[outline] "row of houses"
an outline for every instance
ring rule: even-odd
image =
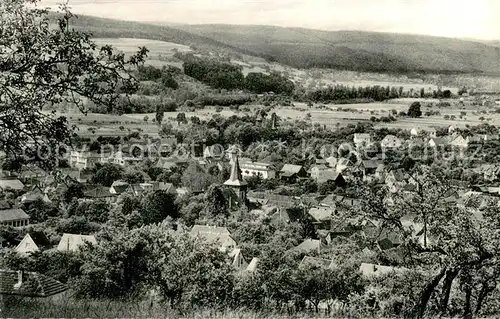
[[[52,246],[49,240],[43,232],[32,232],[26,234],[23,239],[19,243],[14,250],[18,253],[24,255],[37,252],[49,250],[55,250],[63,252],[74,252],[79,250],[87,243],[93,245],[97,245],[98,243],[94,235],[63,234],[57,246]],[[253,260],[247,261],[226,227],[196,225],[190,230],[189,235],[194,238],[198,238],[208,243],[213,244],[221,251],[229,255],[233,266],[241,270],[245,270],[253,263],[254,268],[257,261]]]
[[[94,235],[84,235],[64,233],[61,238],[57,246],[52,246],[49,240],[43,232],[38,232],[32,231],[27,233],[15,248],[14,251],[20,254],[26,254],[49,250],[55,250],[63,252],[73,252],[78,251],[81,247],[87,243],[95,245],[98,243]]]
[[[497,134],[480,134],[472,136],[463,136],[454,132],[454,131],[448,135],[439,137],[435,133],[430,133],[427,139],[421,138],[418,129],[412,129],[411,138],[410,140],[401,139],[393,135],[386,135],[380,142],[380,147],[384,150],[398,149],[406,145],[427,145],[431,147],[446,146],[450,146],[462,148],[466,148],[471,144],[481,143],[486,141],[499,140],[500,136]],[[354,134],[353,141],[355,146],[359,149],[366,149],[373,145],[375,141],[372,138],[370,134],[364,133],[360,133],[358,134]]]

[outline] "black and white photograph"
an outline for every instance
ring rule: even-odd
[[[0,0],[0,318],[219,318],[223,319],[352,318],[500,318],[500,0]]]

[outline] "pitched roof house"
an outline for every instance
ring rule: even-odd
[[[189,234],[193,237],[199,237],[204,240],[212,244],[216,244],[221,251],[233,251],[237,245],[227,228],[225,227],[212,226],[194,225]]]
[[[313,219],[316,223],[327,223],[329,224],[333,217],[335,213],[334,209],[330,207],[313,207],[309,209],[308,213]]]
[[[346,158],[339,158],[338,162],[337,160],[336,170],[337,172],[342,173],[348,169],[349,168],[353,167],[354,164],[348,159]]]
[[[40,199],[47,203],[51,202],[51,201],[47,194],[38,186],[34,186],[31,191],[30,191],[26,193],[21,196],[21,203],[30,203],[36,201]]]
[[[54,279],[35,272],[29,272],[6,270],[0,270],[0,295],[15,295],[27,297],[38,297],[40,298],[53,296],[68,290],[67,286]]]
[[[272,164],[268,163],[255,162],[241,161],[240,165],[242,177],[260,176],[263,179],[274,179],[276,176],[276,171],[272,168]]]
[[[238,248],[234,248],[229,254],[232,260],[232,266],[236,268],[236,269],[243,270],[247,268],[248,266],[248,264],[242,254],[241,249]]]
[[[70,234],[64,233],[57,247],[57,250],[65,252],[73,251],[78,251],[81,247],[87,243],[94,245],[98,244],[95,236],[91,235],[86,235]]]
[[[303,269],[306,268],[326,268],[324,269],[332,268],[336,265],[333,261],[333,260],[322,258],[308,256],[304,256],[299,265],[299,268]]]
[[[434,148],[437,147],[444,147],[449,144],[448,140],[444,138],[431,138],[428,143],[429,146]]]
[[[24,236],[24,237],[15,249],[15,251],[21,254],[26,254],[39,251],[46,249],[51,248],[50,242],[43,232],[30,232]]]
[[[247,272],[255,272],[257,269],[258,265],[260,261],[260,259],[254,256],[248,265],[246,269]]]
[[[110,193],[113,194],[121,194],[125,192],[128,189],[129,185],[127,182],[121,181],[114,181],[109,190]]]
[[[361,164],[362,167],[365,175],[373,174],[376,172],[380,165],[383,165],[383,161],[375,160],[363,160]]]
[[[384,138],[380,143],[381,147],[384,149],[397,149],[401,147],[403,145],[402,144],[401,140],[397,137],[393,135],[388,135],[384,137]]]
[[[360,271],[365,278],[371,278],[377,276],[404,271],[404,269],[390,266],[386,266],[373,264],[369,263],[362,263],[360,266]]]
[[[110,202],[114,201],[117,197],[115,194],[110,193],[109,188],[104,186],[93,186],[92,188],[85,190],[84,191],[84,200],[94,200],[101,199]]]
[[[370,144],[371,144],[371,138],[370,134],[364,133],[355,133],[353,139],[354,144],[359,148],[360,147],[366,146]]]
[[[325,247],[326,247],[324,243],[321,242],[321,240],[309,239],[305,239],[302,243],[295,247],[290,250],[293,251],[304,253],[309,253],[315,251],[318,253]]]
[[[455,147],[462,148],[467,148],[468,146],[468,141],[465,139],[460,135],[459,135],[451,141],[450,145]]]
[[[221,146],[216,144],[216,145],[207,146],[203,151],[203,158],[207,160],[223,160],[225,156],[224,151],[224,150]]]
[[[21,181],[27,184],[37,184],[41,182],[48,174],[48,173],[39,167],[35,165],[24,165],[19,175],[18,176]]]
[[[324,183],[330,181],[334,181],[340,187],[344,186],[345,184],[345,180],[342,174],[341,173],[336,171],[336,169],[323,166],[316,165],[311,168],[311,178],[315,180],[319,183]]]
[[[285,209],[278,208],[269,216],[270,220],[270,224],[273,225],[284,223],[288,223],[292,220],[291,219],[289,215],[286,211]]]
[[[0,179],[0,189],[5,190],[9,189],[16,190],[23,190],[25,186],[19,179]]]
[[[337,160],[338,161],[336,157],[332,156],[328,157],[324,160],[326,161],[328,166],[332,168],[336,168],[337,164]]]
[[[285,164],[281,170],[280,169],[280,174],[279,174],[281,179],[285,179],[291,181],[291,180],[295,180],[298,178],[303,178],[307,176],[307,173],[303,166],[290,164]]]
[[[387,173],[385,180],[385,183],[393,193],[398,191],[399,190],[403,189],[403,188],[407,183],[404,172],[401,170],[392,170]]]
[[[172,183],[158,182],[152,182],[153,188],[155,190],[163,190],[167,192],[168,194],[177,195],[178,195],[178,192],[176,188]]]
[[[3,209],[5,210],[0,210],[0,224],[8,225],[14,227],[21,227],[28,226],[30,217],[21,209]]]

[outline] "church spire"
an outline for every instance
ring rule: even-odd
[[[241,173],[238,156],[238,151],[237,147],[232,146],[228,151],[228,152],[231,156],[231,171],[230,178],[223,185],[238,187],[246,186],[247,184],[243,179]]]

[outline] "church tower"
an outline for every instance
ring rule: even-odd
[[[247,188],[247,183],[243,180],[239,164],[238,154],[238,150],[235,146],[227,150],[231,157],[231,171],[230,178],[223,184],[234,190],[235,193],[237,194],[239,205],[245,205],[246,200]]]

